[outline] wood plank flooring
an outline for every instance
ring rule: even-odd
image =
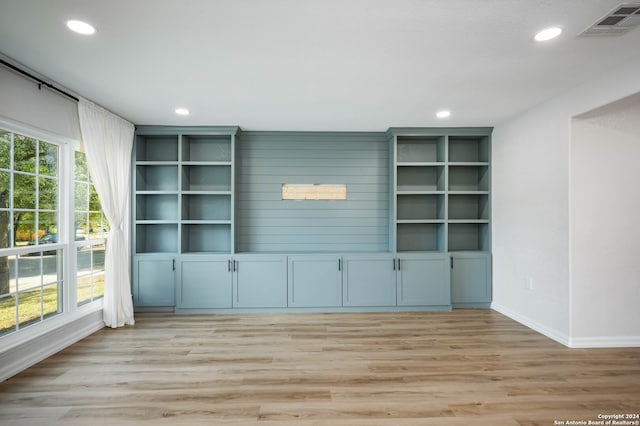
[[[20,374],[0,384],[0,425],[162,425],[221,424],[254,425],[553,425],[572,420],[597,421],[599,414],[640,414],[640,349],[569,349],[491,310],[457,310],[441,313],[300,314],[180,316],[168,314],[137,314],[135,326],[122,329],[105,329]]]

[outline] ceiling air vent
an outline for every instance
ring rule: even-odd
[[[582,33],[581,36],[617,36],[622,35],[640,25],[640,3],[624,3],[615,8]]]

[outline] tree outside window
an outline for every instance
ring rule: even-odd
[[[8,333],[62,312],[62,251],[59,246],[47,250],[45,246],[58,243],[59,204],[59,146],[54,144],[0,129],[0,335]]]
[[[80,151],[75,151],[74,184],[75,205],[74,210],[75,236],[77,251],[77,304],[81,305],[103,297],[104,293],[104,260],[106,245],[106,236],[109,229],[109,225],[102,211],[100,201],[90,177],[85,154]]]

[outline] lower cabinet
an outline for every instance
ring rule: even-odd
[[[342,257],[335,255],[297,255],[288,257],[288,307],[335,307],[342,306]]]
[[[204,256],[196,255],[183,257],[179,263],[179,283],[176,300],[177,308],[192,309],[225,308],[232,308],[232,274],[229,256]]]
[[[233,259],[233,307],[244,308],[278,308],[287,306],[286,256],[282,255],[236,255]]]
[[[344,306],[439,306],[449,307],[451,303],[450,289],[449,258],[448,253],[414,253],[416,254],[386,255],[345,256],[345,261],[343,301]]]
[[[396,259],[397,285],[397,304],[403,306],[420,306],[429,305],[438,306],[451,304],[451,296],[449,262],[449,255],[445,253],[403,254]]]
[[[180,262],[179,271],[179,277],[176,307],[182,309],[258,308],[278,308],[287,306],[286,291],[287,287],[286,278],[286,256],[245,255],[225,256],[207,256],[196,255],[183,257]]]
[[[485,308],[489,307],[492,297],[491,272],[491,254],[484,252],[460,252],[458,253],[451,253],[451,290],[452,304],[454,308]]]
[[[174,307],[175,303],[176,261],[174,257],[144,256],[138,256],[134,258],[133,267],[133,284],[132,293],[135,307]]]
[[[344,255],[344,271],[343,306],[360,307],[370,306],[375,307],[396,306],[396,272],[394,266],[395,258],[392,254],[370,255]]]
[[[452,253],[398,253],[285,255],[255,254],[217,255],[194,254],[174,256],[134,256],[132,290],[135,306],[142,308],[213,309],[258,308],[299,308],[433,307],[443,308],[488,307],[491,301],[491,254],[484,252],[456,252]]]

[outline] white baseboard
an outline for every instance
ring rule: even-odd
[[[613,348],[636,347],[640,347],[640,336],[597,336],[595,337],[571,338],[569,344],[570,348]]]
[[[46,334],[37,337],[14,347],[4,352],[0,353],[0,383],[56,353],[92,334],[104,327],[103,316],[102,310],[100,309],[62,325],[50,331]]]
[[[496,311],[536,331],[570,348],[612,348],[635,347],[640,347],[640,336],[599,336],[591,337],[573,338],[557,331],[549,328],[531,319],[514,312],[499,304],[492,303],[491,308]]]
[[[504,306],[494,303],[492,303],[490,308],[537,332],[565,346],[570,347],[570,338],[566,334],[550,328],[535,321],[529,318],[512,311]]]

